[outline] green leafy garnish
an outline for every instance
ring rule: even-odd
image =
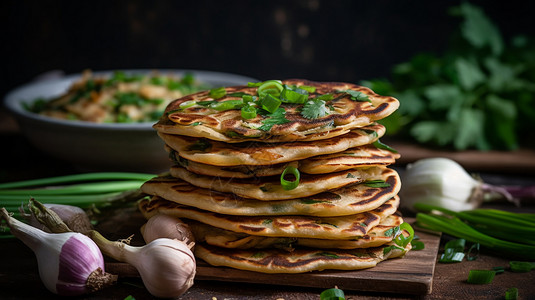
[[[391,185],[383,180],[367,180],[369,181],[365,181],[363,184],[369,187],[376,188],[381,188],[390,187]]]
[[[329,113],[329,109],[325,106],[326,102],[325,101],[320,99],[314,98],[315,99],[311,99],[305,103],[301,111],[301,115],[305,118],[310,119],[315,119],[320,118],[325,116]]]
[[[280,107],[272,113],[271,114],[267,114],[265,119],[263,120],[262,121],[263,125],[258,128],[259,129],[263,131],[269,131],[274,125],[278,125],[283,124],[290,122],[289,120],[285,118],[285,110]]]
[[[398,151],[391,147],[383,143],[379,140],[378,140],[373,143],[373,144],[376,148],[385,150],[389,151],[393,153],[398,153]]]
[[[320,296],[320,300],[345,300],[345,295],[343,291],[344,290],[339,289],[336,287],[334,288],[328,289],[321,292]]]
[[[367,95],[359,91],[357,91],[348,89],[346,90],[339,90],[338,92],[344,93],[349,95],[351,100],[355,101],[364,102],[371,102],[371,101]]]

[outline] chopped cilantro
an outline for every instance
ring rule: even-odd
[[[274,125],[278,125],[283,124],[290,122],[285,116],[285,112],[284,108],[280,107],[272,113],[271,114],[267,114],[265,119],[262,121],[263,125],[259,127],[260,130],[265,131],[269,131]]]
[[[305,118],[310,119],[314,119],[318,118],[323,117],[329,113],[329,109],[325,106],[326,102],[325,101],[320,99],[315,98],[310,100],[305,103],[301,112],[301,115]]]
[[[338,91],[349,95],[351,100],[355,101],[364,102],[366,101],[371,103],[371,101],[367,95],[359,91],[357,91],[348,89],[346,90],[342,90]]]

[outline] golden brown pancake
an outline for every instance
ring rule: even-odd
[[[342,188],[317,194],[309,197],[289,200],[265,201],[245,198],[229,193],[222,193],[194,186],[180,179],[169,176],[162,176],[156,177],[144,183],[141,188],[144,193],[161,197],[167,200],[152,200],[156,201],[171,201],[179,204],[191,206],[221,214],[238,215],[300,215],[333,216],[351,215],[375,209],[397,194],[401,186],[400,178],[395,170],[385,168],[379,176],[371,178],[371,180],[381,180],[387,183],[388,187],[371,187],[364,183],[349,185]],[[166,202],[165,207],[171,208],[172,204]]]
[[[282,80],[283,84],[289,85],[314,87],[315,89],[308,99],[327,94],[332,95],[331,100],[325,100],[324,107],[327,111],[326,115],[315,118],[308,118],[302,115],[302,111],[305,104],[294,104],[284,103],[279,107],[284,109],[284,116],[288,122],[281,124],[277,123],[271,127],[264,128],[265,123],[274,120],[273,116],[258,114],[254,119],[244,119],[241,115],[241,108],[219,111],[214,109],[209,105],[200,105],[204,103],[218,103],[230,100],[240,100],[242,96],[232,96],[238,93],[244,93],[250,95],[257,95],[257,87],[239,86],[227,87],[225,96],[218,99],[211,98],[209,91],[192,94],[178,99],[169,104],[160,120],[153,128],[162,133],[206,138],[231,143],[247,141],[281,142],[296,141],[310,141],[330,138],[348,133],[352,129],[369,125],[375,121],[385,118],[399,107],[399,101],[395,98],[378,95],[368,88],[348,83],[320,82],[315,82],[299,79]],[[368,101],[358,99],[347,93],[348,89],[366,96]]]
[[[229,178],[206,176],[193,173],[180,166],[172,166],[169,173],[174,177],[181,179],[195,186],[226,193],[232,193],[241,197],[268,201],[277,200],[284,200],[311,196],[319,193],[339,188],[348,185],[362,182],[378,176],[383,173],[385,167],[374,167],[358,168],[334,173],[310,175],[311,174],[302,174],[298,186],[290,190],[285,190],[281,183],[280,176],[241,179],[237,178]]]
[[[163,133],[158,133],[164,142],[186,159],[195,162],[218,166],[261,165],[270,165],[300,160],[311,157],[321,155],[341,152],[354,147],[370,144],[376,141],[385,134],[385,126],[376,123],[375,124],[353,130],[348,133],[330,139],[312,142],[259,143],[257,142],[248,142],[231,144],[204,139]]]
[[[270,237],[257,236],[234,232],[211,226],[198,221],[186,220],[195,237],[196,242],[204,242],[209,245],[227,248],[247,249],[254,248],[274,248],[292,251],[297,247],[302,247],[326,249],[348,249],[376,247],[391,242],[394,237],[393,229],[404,222],[398,212],[382,220],[380,224],[374,227],[365,235],[354,240],[335,240],[304,238]]]
[[[401,155],[389,151],[380,149],[372,145],[366,145],[352,148],[342,152],[333,154],[316,156],[301,160],[292,162],[269,165],[216,166],[190,161],[182,157],[175,151],[166,145],[165,148],[172,160],[177,164],[196,174],[219,177],[245,178],[260,177],[279,175],[284,171],[286,167],[291,166],[298,168],[300,172],[311,174],[320,174],[336,172],[364,166],[384,166],[395,163],[395,160]]]
[[[239,216],[218,214],[188,206],[178,205],[170,201],[154,201],[146,199],[141,200],[138,204],[139,209],[147,219],[156,214],[161,213],[168,214],[183,219],[191,219],[211,225],[222,229],[254,235],[274,237],[295,237],[339,240],[344,239],[354,239],[366,235],[369,230],[379,224],[381,220],[395,213],[399,205],[399,197],[396,196],[374,210],[353,215],[336,217],[297,216]]]
[[[196,244],[194,253],[196,257],[201,259],[214,266],[222,266],[264,273],[301,273],[319,270],[320,271],[328,269],[345,270],[354,270],[370,268],[375,266],[382,261],[402,256],[412,248],[410,243],[402,250],[392,242],[378,247],[345,250],[337,249],[320,249],[300,248],[290,252],[278,249],[229,249],[207,245],[203,243]],[[391,248],[386,248],[390,246],[395,246]]]

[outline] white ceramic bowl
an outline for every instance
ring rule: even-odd
[[[81,74],[77,74],[55,79],[34,82],[18,87],[6,95],[5,106],[15,117],[23,133],[27,137],[31,144],[54,157],[71,163],[81,171],[121,171],[158,173],[168,170],[172,163],[169,159],[163,143],[152,127],[153,123],[128,123],[100,124],[88,122],[56,119],[30,112],[24,109],[22,103],[31,103],[37,98],[52,98],[65,92],[72,82],[80,78]],[[179,76],[187,72],[193,74],[197,80],[207,83],[213,87],[241,85],[258,80],[249,77],[228,73],[194,70],[157,70],[161,75],[168,73]],[[127,73],[147,74],[155,70],[121,70]],[[111,75],[112,71],[93,72],[94,75]]]

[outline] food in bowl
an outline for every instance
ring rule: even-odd
[[[96,76],[89,70],[85,70],[79,80],[74,81],[65,93],[52,99],[37,98],[31,103],[25,103],[25,107],[28,111],[59,119],[85,121],[99,123],[122,123],[153,122],[158,120],[167,105],[173,100],[189,94],[210,88],[208,84],[198,81],[192,73],[186,73],[181,76],[173,74],[162,74],[155,71],[151,73],[143,74],[138,73],[130,74],[120,71],[115,71],[109,76]]]

